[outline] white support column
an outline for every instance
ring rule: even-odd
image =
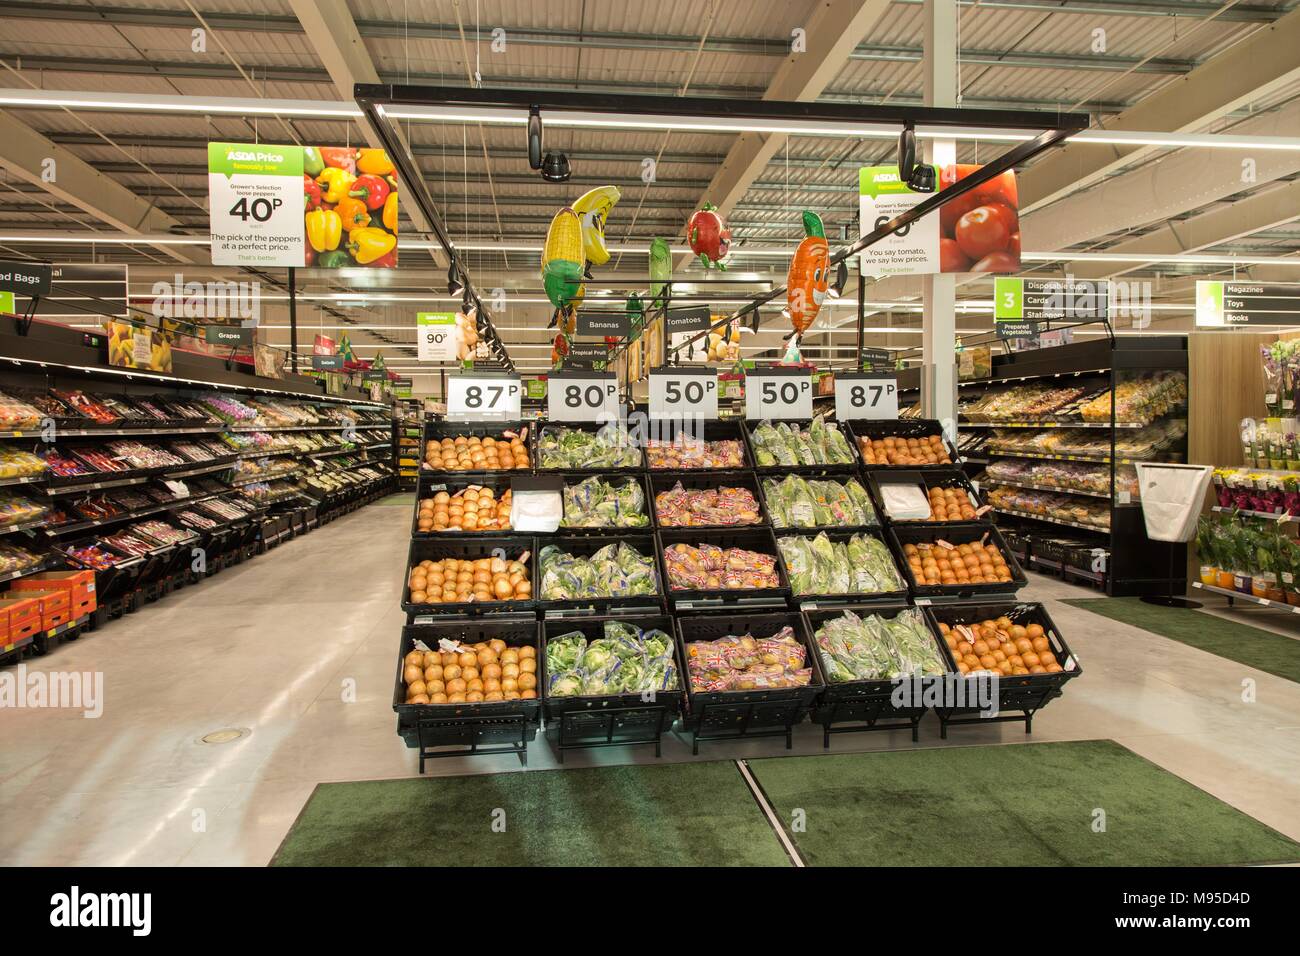
[[[956,387],[955,350],[956,326],[955,299],[956,276],[935,274],[923,278],[923,325],[922,396],[923,414],[927,417],[956,422]],[[926,106],[943,107],[956,106],[957,16],[957,0],[925,0],[924,81],[924,101]],[[924,140],[924,160],[940,167],[956,161],[956,141],[947,139]]]

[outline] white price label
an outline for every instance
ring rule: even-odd
[[[460,341],[460,335],[455,313],[417,313],[417,357],[420,362],[449,362],[457,360]]]
[[[765,369],[757,368],[747,372],[745,382],[746,418],[755,421],[765,419],[811,419],[813,414],[813,393],[811,372],[803,369]]]
[[[653,369],[649,376],[649,402],[650,416],[655,419],[688,418],[716,419],[718,415],[718,385],[716,371],[712,369],[678,368]]]
[[[558,422],[611,422],[619,419],[618,381],[615,373],[575,372],[569,373],[551,373],[548,379],[548,419]]]
[[[479,374],[449,375],[447,379],[447,418],[454,421],[487,420],[516,421],[521,417],[522,384],[518,377],[505,375],[494,376]]]
[[[837,374],[835,382],[835,403],[837,420],[844,421],[855,419],[897,419],[899,414],[897,381],[893,375],[869,373],[850,373]]]
[[[209,195],[211,260],[214,265],[230,265],[304,267],[307,247],[304,231],[303,147],[294,145],[244,144],[209,142]]]

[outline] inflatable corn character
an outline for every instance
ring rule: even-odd
[[[820,217],[814,212],[805,209],[803,216],[805,237],[798,247],[790,265],[787,282],[787,307],[792,327],[796,335],[801,334],[812,325],[826,296],[829,278],[829,249]]]
[[[587,262],[593,265],[602,265],[609,261],[610,256],[605,243],[605,228],[609,213],[620,198],[620,192],[615,186],[602,186],[590,190],[573,203],[573,211],[580,217],[583,251]]]
[[[571,207],[565,207],[556,214],[549,227],[542,256],[541,277],[549,301],[558,308],[564,308],[580,296],[582,287],[583,259],[582,221]]]

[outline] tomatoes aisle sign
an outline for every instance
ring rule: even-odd
[[[944,204],[940,209],[870,247],[860,255],[863,274],[894,275],[971,272],[1014,273],[1020,269],[1020,240],[1017,185],[1014,171],[1008,171]],[[896,165],[860,168],[859,177],[862,235],[866,235],[933,195],[913,192],[899,180]],[[951,164],[938,171],[939,187],[945,189],[982,167],[970,164]]]

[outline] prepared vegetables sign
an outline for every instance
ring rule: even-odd
[[[1020,267],[1020,241],[1017,186],[1014,172],[1008,171],[944,204],[940,208],[862,251],[859,261],[864,274],[879,276],[970,272],[1013,273]],[[861,235],[867,235],[933,195],[912,191],[899,178],[896,165],[860,168],[859,177]],[[949,187],[982,167],[971,164],[952,164],[937,170],[940,189]]]

